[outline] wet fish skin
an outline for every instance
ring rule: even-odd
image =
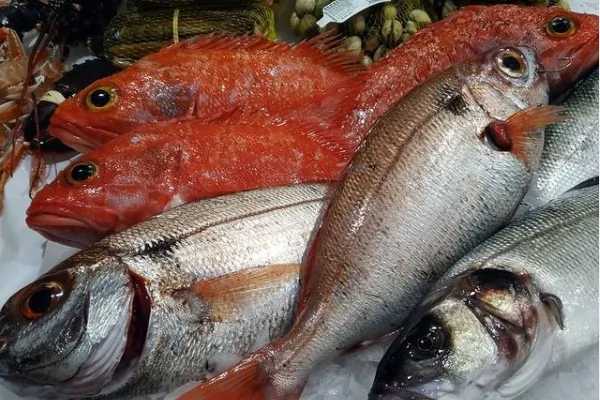
[[[194,120],[174,124],[168,123],[147,125],[120,136],[101,147],[77,158],[52,181],[36,194],[27,210],[26,224],[50,240],[71,246],[84,248],[112,233],[118,232],[172,207],[209,197],[265,187],[307,182],[330,182],[339,180],[352,154],[352,149],[344,149],[344,130],[321,128],[322,122],[296,124],[291,121],[275,121],[269,118],[257,117],[252,123],[248,118],[244,123],[215,123],[207,124]],[[96,172],[85,179],[73,180],[72,175],[82,166],[92,169]]]
[[[534,7],[509,4],[492,5],[473,5],[452,12],[443,19],[430,24],[409,37],[402,45],[395,48],[368,70],[369,79],[357,99],[357,105],[347,113],[345,125],[352,128],[349,136],[363,138],[387,109],[417,85],[438,74],[452,65],[475,57],[497,46],[505,45],[533,47],[540,56],[543,68],[548,71],[559,71],[548,74],[552,97],[560,95],[570,88],[585,72],[590,71],[598,62],[598,15],[572,12],[556,7]],[[551,20],[558,17],[565,17],[577,26],[570,34],[559,37],[551,36],[546,29]],[[565,69],[564,59],[570,61]],[[506,29],[514,25],[519,29]],[[565,57],[561,62],[560,57]]]
[[[424,399],[461,399],[468,400],[498,398],[508,399],[517,397],[543,376],[573,362],[598,346],[598,191],[598,184],[568,192],[546,204],[523,215],[464,257],[445,274],[404,323],[401,336],[395,340],[380,363],[369,399],[394,398],[394,393],[411,393]],[[490,335],[489,326],[476,316],[479,312],[486,316],[485,305],[489,308],[488,320],[520,321],[524,329],[530,333],[529,337],[519,338],[518,329],[499,331],[497,339]],[[418,359],[408,353],[428,335],[429,339],[439,339],[426,356]],[[560,316],[550,309],[549,294],[560,300],[565,329],[559,327]],[[522,299],[515,295],[519,286],[526,289]],[[511,349],[502,343],[516,343]],[[502,287],[502,282],[513,282],[507,287]]]
[[[216,353],[239,357],[285,332],[292,320],[299,290],[299,267],[328,191],[328,185],[313,184],[278,187],[213,198],[175,208],[127,230],[109,237],[64,261],[47,274],[11,297],[0,312],[0,337],[7,343],[0,357],[0,375],[14,391],[40,398],[125,398],[171,390],[189,381],[201,380],[216,367]],[[20,311],[29,293],[38,289],[41,282],[49,282],[63,289],[64,295],[40,319],[24,320]],[[90,353],[106,355],[111,342],[119,344],[114,358],[105,357],[102,373],[88,366],[96,378],[87,383],[72,378],[82,365],[89,364]],[[106,341],[104,350],[97,345]]]
[[[560,104],[566,108],[565,114],[573,118],[560,122],[548,128],[545,133],[545,144],[540,165],[530,193],[526,199],[527,206],[532,207],[538,206],[558,197],[572,187],[599,174],[599,156],[598,149],[600,141],[600,130],[598,117],[599,101],[598,77],[599,73],[597,66],[593,71],[578,83],[566,99]]]
[[[338,51],[336,47],[340,40],[329,31],[316,37],[294,45],[272,42],[260,35],[208,34],[185,40],[144,57],[128,68],[108,78],[96,81],[59,106],[50,121],[49,133],[78,151],[85,152],[141,125],[191,117],[211,122],[219,117],[240,114],[247,116],[257,113],[278,116],[310,104],[318,104],[330,88],[344,87],[358,72],[364,70],[359,57]],[[98,93],[111,100],[96,107],[93,100]]]
[[[373,339],[391,332],[447,267],[502,226],[512,215],[525,192],[541,153],[544,132],[538,129],[522,138],[517,127],[511,134],[515,144],[513,151],[499,152],[479,137],[493,121],[509,119],[526,107],[547,104],[548,87],[544,76],[537,73],[537,59],[530,49],[508,47],[494,50],[475,60],[449,69],[411,92],[388,111],[377,123],[353,159],[326,212],[309,257],[299,314],[287,335],[265,347],[223,374],[181,395],[178,400],[199,400],[217,398],[291,399],[299,396],[307,376],[315,365],[333,358],[362,341]],[[508,54],[519,58],[526,66],[520,79],[507,79],[499,66]]]
[[[466,7],[420,30],[362,74],[368,78],[352,103],[339,108],[338,115],[343,121],[341,126],[357,147],[379,117],[394,103],[416,86],[437,75],[453,65],[473,58],[500,44],[532,46],[541,55],[544,68],[549,71],[558,71],[551,74],[553,94],[560,94],[598,61],[598,16],[572,12],[552,7],[528,7],[502,4],[498,5]],[[77,100],[63,102],[55,113],[50,126],[50,133],[83,152],[96,147],[142,123],[151,123],[176,117],[187,112],[190,101],[189,91],[195,91],[193,84],[166,80],[166,84],[159,84],[161,78],[155,73],[162,68],[159,64],[146,64],[147,69],[135,67],[144,65],[143,60],[129,68],[123,79],[126,83],[131,82],[132,95],[105,112],[92,112],[85,108],[84,96],[101,86],[120,87],[121,82],[102,80],[84,90]],[[208,113],[200,112],[198,116],[213,115],[229,111],[229,107],[239,104],[277,117],[296,118],[297,112],[313,114],[324,120],[331,118],[329,110],[323,111],[321,101],[345,86],[348,80],[340,82],[329,77],[318,79],[312,73],[322,69],[310,69],[311,79],[307,79],[306,61],[300,62],[304,69],[276,77],[276,81],[292,83],[285,92],[277,89],[281,97],[273,102],[261,103],[270,96],[257,98],[257,84],[252,96],[230,105],[230,94],[238,89],[245,93],[250,78],[231,81],[231,77],[245,77],[244,72],[251,70],[259,71],[251,57],[245,58],[246,51],[237,51],[233,58],[219,60],[210,46],[201,50],[210,56],[209,62],[205,60],[200,64],[208,68],[208,82],[218,89],[225,85],[227,97],[208,91],[199,98],[207,103]],[[565,17],[578,27],[568,34],[557,37],[548,34],[547,25],[556,17]],[[266,69],[251,81],[271,82],[271,71]],[[278,51],[282,57],[290,57],[280,46]],[[175,55],[164,58],[171,65]],[[218,41],[210,43],[214,47],[224,45]],[[216,60],[220,64],[212,70],[209,69]],[[172,70],[167,74],[176,75],[178,68]],[[198,71],[198,66],[183,69]],[[142,79],[145,73],[153,79]],[[567,69],[563,62],[570,59]],[[143,101],[150,95],[153,101]]]

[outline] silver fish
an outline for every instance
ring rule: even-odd
[[[292,322],[299,289],[299,267],[324,202],[328,185],[285,186],[246,192],[209,199],[177,207],[120,233],[108,237],[89,248],[76,254],[12,296],[0,311],[0,376],[17,394],[51,399],[97,398],[108,399],[166,392],[188,382],[201,380],[209,373],[219,372],[219,358],[229,357],[231,363],[284,333]]]
[[[573,119],[558,122],[547,128],[545,134],[545,143],[540,165],[534,176],[530,191],[526,196],[519,214],[526,210],[543,204],[559,196],[570,188],[582,182],[599,174],[599,154],[600,134],[598,113],[599,107],[599,71],[597,66],[593,71],[578,83],[566,99],[560,103],[566,108],[565,113]]]
[[[525,194],[542,149],[544,123],[530,123],[538,113],[555,119],[555,107],[536,107],[548,102],[548,86],[544,76],[539,74],[536,54],[528,48],[506,47],[496,49],[473,61],[453,67],[412,91],[389,110],[377,123],[353,159],[326,212],[309,262],[300,313],[287,335],[260,350],[221,375],[184,393],[179,399],[289,399],[298,396],[310,371],[318,364],[329,360],[362,341],[376,338],[395,329],[440,275],[462,256],[506,223]]]
[[[433,399],[440,400],[511,399],[519,396],[543,376],[563,365],[571,363],[598,346],[598,239],[598,185],[571,191],[537,209],[530,211],[475,249],[449,270],[404,323],[401,334],[390,347],[379,365],[369,399]]]

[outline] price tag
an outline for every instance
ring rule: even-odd
[[[342,23],[354,15],[367,8],[380,3],[389,2],[391,0],[336,0],[323,8],[323,16],[317,23],[321,29],[330,23]]]

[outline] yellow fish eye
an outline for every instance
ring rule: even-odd
[[[575,22],[572,18],[563,16],[556,16],[549,20],[546,26],[546,30],[549,35],[554,37],[561,38],[571,35],[575,30],[576,26]]]
[[[108,109],[115,103],[116,99],[116,93],[114,89],[110,87],[100,87],[93,90],[88,93],[85,99],[85,103],[88,108],[95,111]]]
[[[89,181],[97,176],[98,172],[98,168],[96,164],[90,161],[85,162],[79,162],[70,167],[66,172],[66,178],[67,182],[73,185],[78,185]]]
[[[503,50],[496,55],[496,65],[500,71],[512,78],[520,78],[524,76],[527,69],[526,64],[522,55],[521,54],[511,50]]]

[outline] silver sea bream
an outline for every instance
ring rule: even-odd
[[[548,86],[544,75],[539,74],[536,53],[529,49],[508,46],[494,49],[477,59],[451,68],[416,88],[388,110],[375,126],[352,160],[328,207],[312,247],[298,316],[289,332],[224,373],[182,394],[178,400],[206,400],[222,398],[289,399],[299,395],[311,370],[363,341],[373,339],[393,331],[442,273],[462,256],[505,224],[511,217],[526,191],[542,150],[544,126],[557,118],[555,108],[548,106]]]
[[[295,312],[299,286],[300,265],[329,187],[316,184],[277,187],[222,196],[180,206],[122,232],[108,237],[89,248],[74,255],[11,297],[4,306],[0,315],[0,376],[9,387],[20,395],[51,399],[100,398],[104,399],[123,398],[165,392],[188,382],[201,380],[286,332]]]
[[[569,191],[557,199],[520,217],[465,256],[445,274],[405,322],[400,335],[390,347],[380,363],[370,398],[440,400],[512,399],[518,397],[545,375],[582,358],[586,353],[598,351],[598,267],[599,263],[598,248],[598,188],[596,184]]]

